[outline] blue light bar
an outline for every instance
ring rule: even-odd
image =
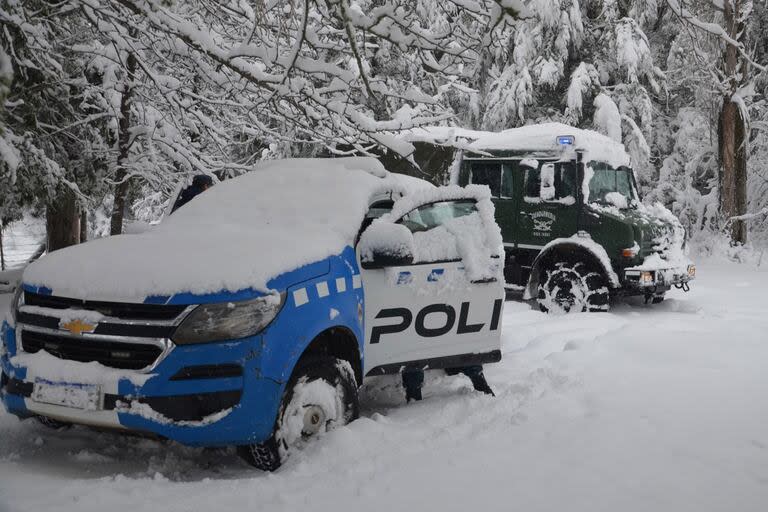
[[[574,145],[575,143],[575,137],[571,135],[565,135],[561,136],[557,136],[557,144],[565,146],[566,145]]]

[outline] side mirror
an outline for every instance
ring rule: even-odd
[[[403,266],[412,264],[414,257],[414,242],[412,233],[404,226],[400,224],[393,224],[386,222],[374,222],[363,234],[358,245],[361,257],[361,266],[365,269],[375,269],[394,266]]]
[[[555,198],[555,188],[554,184],[555,178],[555,164],[549,163],[542,166],[540,174],[540,199],[545,200],[551,200]]]

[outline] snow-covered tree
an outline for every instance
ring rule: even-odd
[[[654,178],[649,161],[651,151],[649,142],[653,131],[652,98],[663,90],[663,74],[655,63],[644,28],[657,20],[658,10],[655,2],[603,0],[526,0],[526,6],[530,15],[504,34],[506,39],[489,54],[478,77],[467,84],[476,90],[478,108],[470,111],[464,122],[472,127],[496,130],[549,120],[561,121],[581,127],[596,129],[626,143],[633,157],[633,161],[645,184]]]
[[[753,12],[753,2],[749,0],[730,0],[714,2],[706,2],[679,0],[667,0],[670,9],[688,33],[688,48],[697,56],[708,87],[713,90],[719,104],[717,127],[720,171],[719,184],[719,199],[721,213],[730,227],[730,236],[734,243],[745,243],[747,239],[747,225],[740,217],[747,213],[747,185],[750,121],[749,104],[755,94],[754,81],[757,74],[766,71],[766,67],[755,60],[754,53],[747,40],[749,32],[748,28]]]

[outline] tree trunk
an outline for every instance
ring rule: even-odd
[[[47,206],[46,214],[47,230],[47,246],[49,252],[79,243],[80,227],[78,209],[74,193],[71,190],[67,189],[62,192],[51,202]]]
[[[0,271],[4,271],[5,269],[5,262],[3,244],[3,235],[2,231],[3,225],[2,221],[0,221]]]
[[[126,204],[126,196],[129,188],[128,175],[126,171],[130,148],[131,107],[133,99],[133,90],[135,83],[137,64],[136,57],[132,52],[127,55],[124,83],[124,88],[120,104],[120,117],[118,125],[118,156],[116,166],[114,201],[111,217],[110,234],[117,235],[122,233],[124,213]],[[130,34],[132,38],[136,36],[135,29]]]
[[[724,67],[728,88],[720,111],[718,132],[720,169],[720,213],[727,219],[745,214],[747,205],[747,132],[744,118],[738,104],[733,99],[733,95],[745,83],[747,75],[747,64],[734,45],[726,45],[724,56]],[[746,34],[743,24],[739,22],[741,7],[741,0],[734,0],[734,2],[724,2],[724,14],[725,28],[729,35],[744,45]],[[747,227],[745,221],[737,220],[730,223],[732,243],[747,243]]]
[[[80,233],[79,235],[80,243],[86,242],[87,240],[88,225],[87,218],[87,212],[85,208],[81,206],[80,211]]]

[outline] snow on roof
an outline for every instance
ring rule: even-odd
[[[539,151],[561,153],[568,156],[576,150],[584,150],[586,161],[599,161],[607,163],[614,167],[630,166],[630,158],[623,145],[606,136],[595,131],[576,128],[562,123],[544,123],[494,132],[470,130],[461,128],[437,126],[417,128],[404,133],[403,138],[410,142],[429,142],[434,144],[451,145],[461,149],[483,152],[498,151]],[[575,139],[573,145],[560,145],[557,138],[561,136],[571,136]]]
[[[268,291],[267,283],[276,276],[339,253],[354,241],[372,196],[385,190],[402,191],[412,181],[394,177],[374,158],[345,158],[341,159],[293,159],[263,162],[251,172],[216,185],[187,204],[150,231],[140,234],[108,237],[54,252],[28,267],[23,276],[24,284],[50,287],[55,295],[102,300],[141,302],[148,295],[171,295],[181,292],[200,294],[248,289]]]
[[[448,144],[459,139],[472,140],[476,140],[482,137],[493,134],[495,132],[490,132],[466,129],[457,127],[443,126],[427,126],[415,128],[401,132],[401,137],[408,142],[427,142],[435,144]]]

